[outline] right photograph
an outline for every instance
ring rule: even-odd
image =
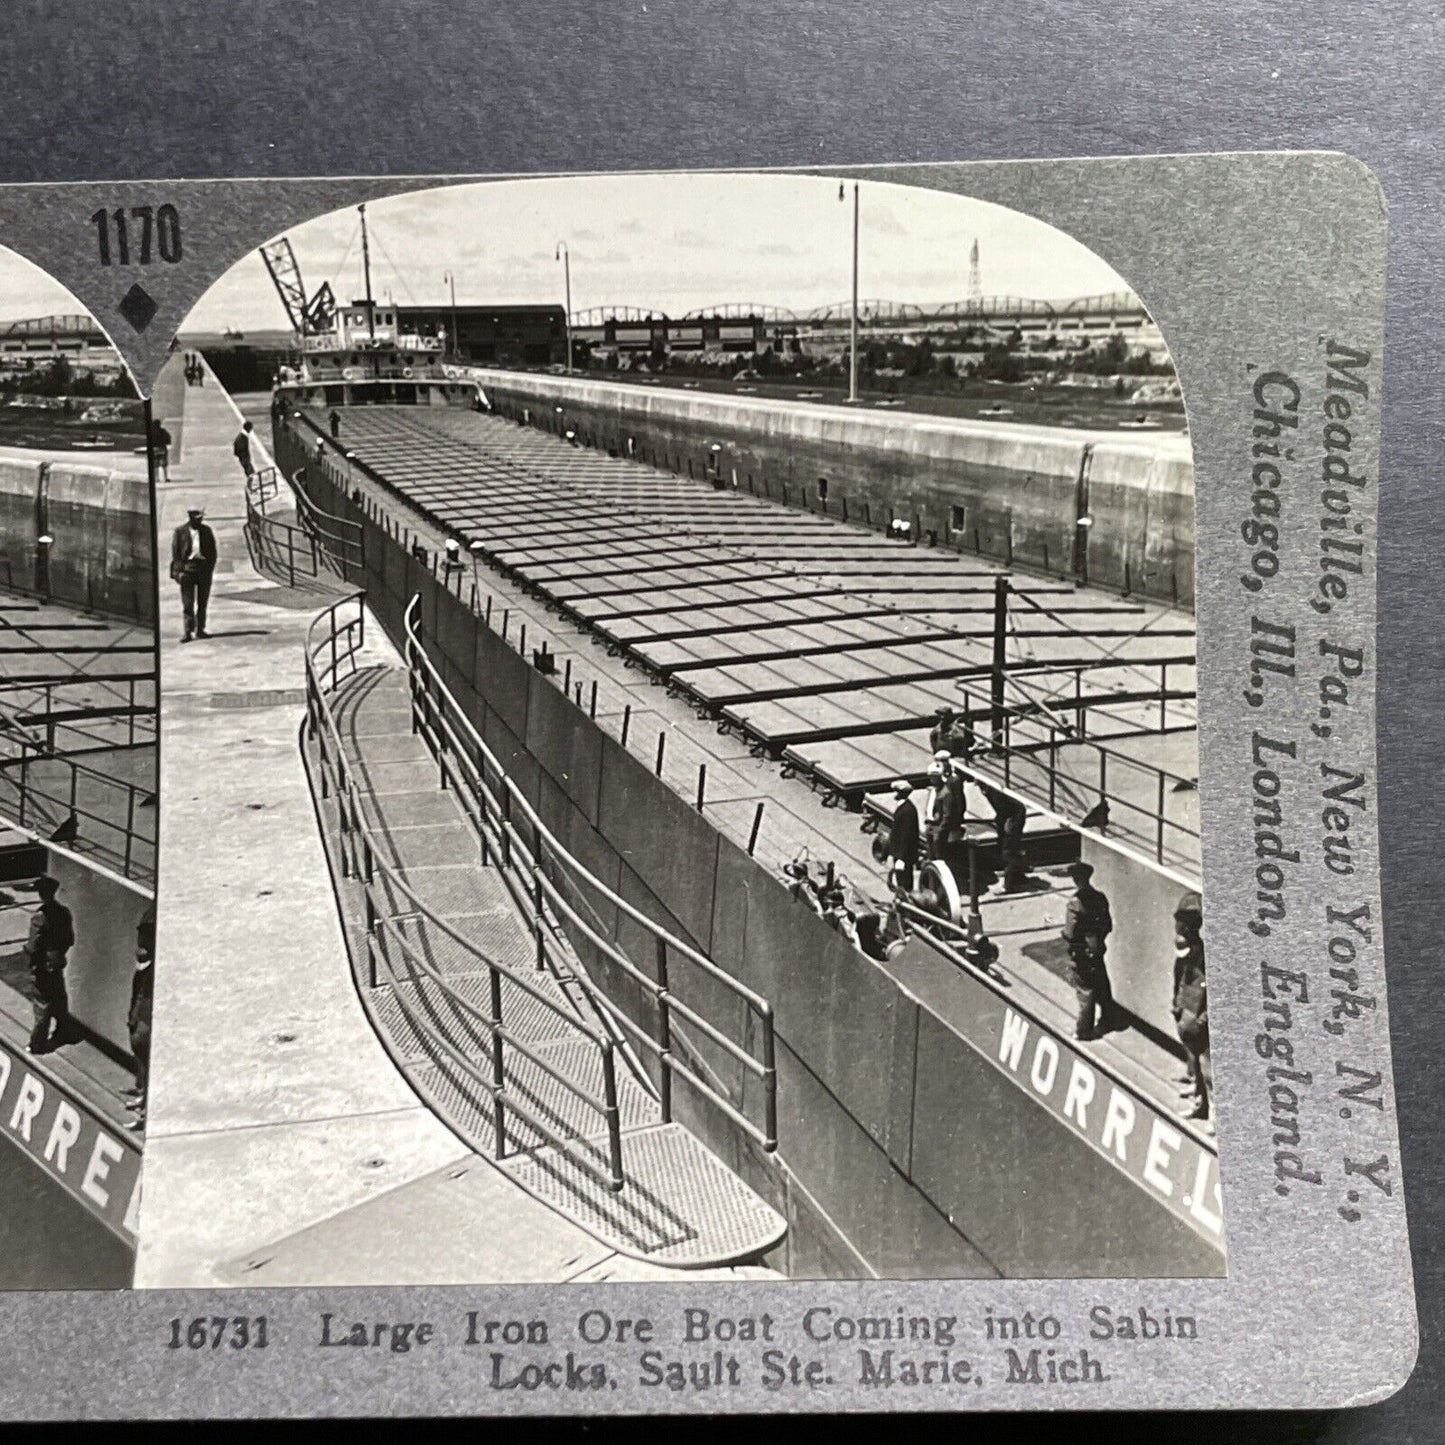
[[[939,189],[808,175],[673,174],[475,182],[387,197],[297,225],[233,267],[192,310],[151,400],[162,653],[157,960],[137,1287],[751,1278],[1180,1278],[1227,1272],[1209,1041],[1196,700],[1194,473],[1186,407],[1167,343],[1142,300],[1102,256],[1037,218]]]

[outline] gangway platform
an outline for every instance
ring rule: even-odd
[[[505,824],[491,856],[419,731],[405,670],[368,667],[350,673],[330,660],[325,631],[313,651],[321,681],[313,684],[307,760],[345,921],[358,989],[379,1034],[402,1072],[460,1139],[526,1190],[625,1255],[676,1267],[706,1267],[755,1261],[781,1240],[786,1222],[680,1124],[670,1119],[653,1080],[613,1027],[617,1014],[602,1007],[556,921],[562,898],[524,917],[501,853],[525,846]],[[352,601],[341,657],[363,625],[357,603]],[[545,875],[534,873],[539,900]]]

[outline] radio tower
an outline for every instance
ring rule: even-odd
[[[967,300],[971,309],[980,312],[983,294],[982,289],[978,239],[974,238],[970,253]]]

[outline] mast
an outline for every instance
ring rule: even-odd
[[[375,341],[374,301],[372,291],[369,257],[369,246],[365,215],[365,203],[358,207],[360,222],[366,299],[369,334],[371,340]]]

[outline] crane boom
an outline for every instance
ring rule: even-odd
[[[282,237],[261,247],[260,254],[294,329],[300,337],[330,330],[334,321],[335,305],[334,296],[328,282],[324,282],[308,300],[297,261],[288,238]]]

